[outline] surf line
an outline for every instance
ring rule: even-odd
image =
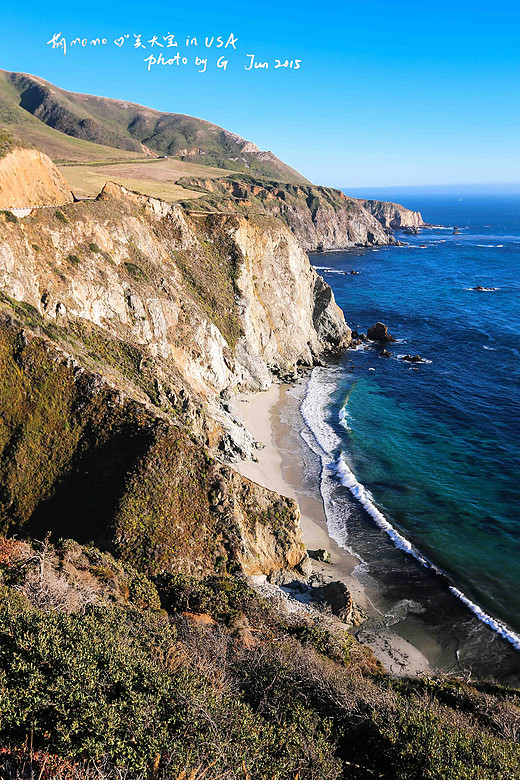
[[[337,475],[341,484],[346,487],[374,521],[390,538],[396,547],[415,558],[420,564],[449,582],[448,575],[430,561],[386,519],[384,515],[376,506],[369,491],[357,479],[345,460],[342,452],[336,458],[331,450],[336,448],[341,443],[330,424],[323,414],[326,402],[333,390],[333,383],[321,384],[316,380],[320,373],[327,369],[315,368],[311,373],[300,409],[303,418],[322,454],[322,475],[325,468],[325,458],[333,463]],[[449,583],[449,590],[455,596],[485,625],[511,644],[515,649],[520,651],[520,636],[510,629],[505,624],[486,613],[483,609],[473,602],[461,591]],[[345,416],[349,394],[339,414],[340,423]],[[327,514],[327,508],[324,501],[324,509]],[[314,419],[317,411],[319,419]]]

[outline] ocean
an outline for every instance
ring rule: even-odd
[[[373,344],[349,351],[335,363],[314,369],[301,402],[302,434],[310,449],[308,472],[315,474],[325,506],[330,536],[358,557],[355,575],[362,582],[387,623],[406,638],[427,643],[432,661],[447,671],[491,675],[501,679],[517,679],[520,672],[520,304],[520,195],[450,195],[402,196],[403,205],[421,211],[425,221],[443,227],[424,228],[418,236],[395,234],[408,245],[313,254],[309,260],[330,285],[349,325],[360,333],[381,320],[398,341],[386,346],[392,357],[380,357],[382,346]],[[414,365],[401,359],[402,354],[420,354],[425,361]],[[495,290],[474,291],[477,285]]]

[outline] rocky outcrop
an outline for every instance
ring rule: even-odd
[[[368,339],[379,342],[384,343],[391,343],[396,341],[396,338],[388,332],[388,327],[384,323],[378,322],[376,324],[368,329],[367,334]]]
[[[204,194],[195,202],[186,202],[184,206],[188,209],[250,214],[265,214],[279,218],[286,224],[306,251],[317,251],[364,246],[375,246],[393,243],[394,239],[386,233],[380,222],[355,199],[346,197],[341,191],[330,188],[269,182],[244,175],[235,175],[220,179],[181,179],[178,183],[192,190],[199,190]]]
[[[177,206],[130,193],[115,185],[108,185],[96,202],[83,202],[61,209],[38,212],[19,225],[4,220],[0,225],[0,290],[19,301],[32,305],[46,320],[62,324],[77,319],[101,328],[109,337],[134,343],[156,362],[155,377],[165,383],[174,372],[183,376],[186,384],[206,397],[230,388],[264,388],[270,385],[273,373],[289,373],[298,365],[308,365],[325,352],[346,345],[350,332],[328,286],[317,275],[291,233],[278,221],[231,215],[188,216]]]
[[[51,160],[46,155],[35,149],[14,148],[3,157],[0,157],[0,209],[18,209],[41,206],[64,204],[71,203],[74,199],[66,181]]]
[[[389,202],[374,200],[366,200],[358,199],[360,205],[380,222],[383,228],[393,230],[407,228],[418,228],[425,225],[419,211],[412,211],[399,204]]]

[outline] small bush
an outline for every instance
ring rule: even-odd
[[[101,251],[99,247],[96,243],[90,243],[89,246],[90,251],[93,253],[98,253]]]
[[[79,257],[75,254],[71,254],[67,256],[67,260],[70,264],[74,265],[78,265],[81,262]]]
[[[129,262],[125,262],[124,265],[126,269],[129,274],[135,281],[139,281],[143,280],[147,278],[145,273],[140,267],[133,263]]]
[[[12,212],[8,210],[1,210],[0,213],[5,217],[6,221],[11,223],[15,223],[15,224],[19,222],[18,218]]]
[[[68,224],[70,222],[69,221],[65,214],[60,210],[56,210],[54,213],[56,218],[61,222],[64,224]]]

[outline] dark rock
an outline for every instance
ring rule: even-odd
[[[380,357],[391,357],[391,353],[387,350],[385,349],[380,352]]]
[[[318,561],[325,563],[330,563],[330,554],[327,550],[323,549],[319,549],[314,551],[308,551],[309,556],[313,558]]]
[[[384,342],[388,343],[397,341],[395,337],[388,333],[388,329],[386,325],[378,321],[375,325],[368,329],[367,333],[368,337],[371,341]]]
[[[324,599],[329,605],[333,613],[346,623],[350,622],[352,617],[353,603],[351,595],[345,584],[339,581],[334,581],[327,584],[321,588],[321,592]]]
[[[355,270],[351,270],[350,274],[353,275],[359,275],[360,272]]]
[[[424,362],[424,361],[419,354],[412,356],[408,354],[401,357],[402,360],[404,361],[416,363]]]
[[[471,288],[475,291],[494,291],[498,288],[492,287],[485,287],[481,285],[478,285],[473,288]]]

